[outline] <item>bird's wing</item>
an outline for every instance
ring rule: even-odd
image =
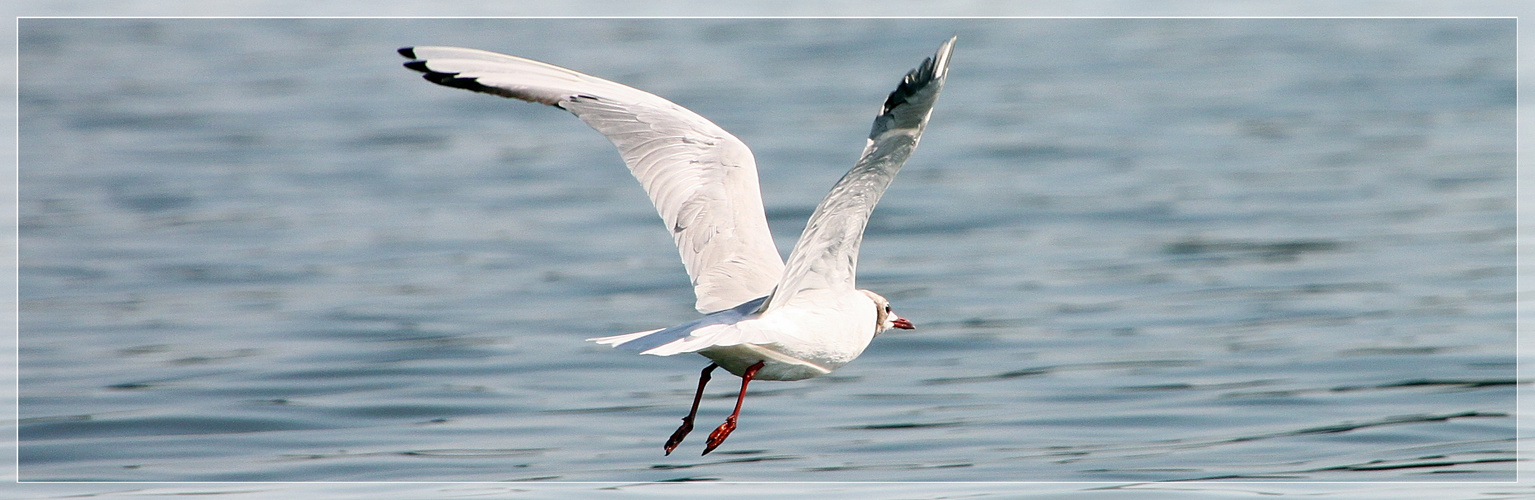
[[[771,293],[783,273],[783,263],[772,240],[763,209],[754,158],[745,143],[699,115],[651,93],[537,61],[475,49],[448,47],[413,47],[398,50],[404,56],[413,60],[404,66],[423,73],[426,80],[442,85],[554,106],[569,111],[614,142],[633,175],[640,181],[673,237],[697,296],[696,309],[705,313],[724,310]]]
[[[918,143],[945,79],[955,37],[942,44],[934,56],[924,60],[920,66],[907,73],[895,91],[890,94],[873,124],[867,145],[860,159],[850,171],[841,178],[816,208],[789,257],[785,272],[765,309],[769,312],[790,303],[802,292],[813,289],[854,290],[858,251],[867,221],[879,199]]]

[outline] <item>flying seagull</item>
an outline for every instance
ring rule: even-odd
[[[436,84],[554,106],[570,112],[615,143],[632,174],[640,181],[674,239],[694,289],[701,318],[672,327],[588,340],[654,356],[697,353],[713,361],[703,370],[689,414],[663,447],[668,456],[690,431],[711,372],[720,366],[743,379],[734,412],[709,436],[703,455],[715,450],[735,429],[747,386],[753,379],[797,381],[829,373],[858,357],[876,335],[891,328],[913,329],[913,323],[895,314],[886,298],[855,286],[858,250],[869,217],[880,197],[917,144],[944,83],[955,38],[950,38],[930,57],[908,73],[880,107],[861,158],[817,206],[785,264],[774,245],[764,213],[753,155],[743,142],[696,113],[650,93],[557,66],[518,57],[469,48],[421,46],[398,49],[410,61],[403,65]]]

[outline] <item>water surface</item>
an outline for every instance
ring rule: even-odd
[[[1514,480],[1514,229],[1514,23],[1513,19],[1280,20],[194,20],[24,19],[20,24],[20,479],[32,481],[1085,481],[1115,484],[1179,480],[1456,482]],[[883,335],[854,363],[830,375],[798,383],[754,383],[737,432],[713,455],[698,457],[706,432],[730,411],[737,379],[716,376],[692,439],[667,458],[659,449],[688,406],[703,357],[638,357],[581,339],[673,325],[696,317],[686,276],[653,209],[603,137],[559,110],[429,85],[398,65],[397,46],[462,45],[533,57],[637,86],[699,111],[754,147],[771,225],[786,253],[815,203],[857,157],[875,111],[901,75],[954,33],[959,36],[949,82],[921,146],[875,212],[863,247],[859,284],[888,296],[920,329]]]

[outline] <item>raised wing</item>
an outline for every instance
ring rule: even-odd
[[[944,83],[955,38],[951,38],[940,46],[936,54],[908,73],[895,91],[890,94],[873,124],[867,145],[861,158],[818,205],[790,256],[782,279],[766,307],[769,312],[792,302],[797,294],[810,289],[854,290],[859,246],[869,217],[881,196],[916,146]]]
[[[611,140],[634,176],[640,181],[673,237],[697,295],[696,309],[705,313],[724,310],[771,293],[783,273],[783,263],[772,240],[763,209],[754,158],[745,144],[708,120],[663,98],[623,85],[545,63],[482,50],[451,47],[415,47],[399,49],[399,53],[413,60],[404,66],[423,73],[425,79],[437,84],[555,106],[569,111]]]

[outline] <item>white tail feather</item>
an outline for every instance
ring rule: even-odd
[[[665,329],[655,329],[651,330],[638,332],[613,336],[590,338],[585,340],[607,345],[618,346],[623,344],[646,336],[660,331]]]

